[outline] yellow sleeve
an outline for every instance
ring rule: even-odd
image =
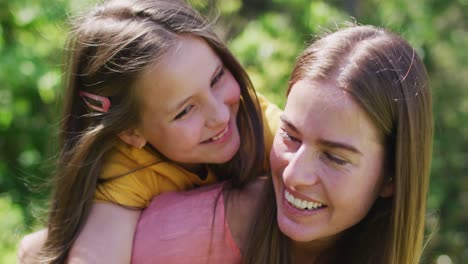
[[[264,168],[266,171],[270,171],[269,156],[273,142],[274,137],[280,125],[280,117],[282,113],[282,110],[274,104],[270,102],[267,98],[257,92],[257,96],[259,101],[262,114],[263,124],[263,131],[265,143],[265,152],[266,158]]]
[[[104,180],[97,185],[95,196],[95,201],[116,203],[120,205],[142,209],[147,207],[153,197],[163,192],[186,190],[193,187],[194,183],[192,177],[187,176],[188,172],[175,166],[170,163],[161,163],[151,167],[144,168],[123,176]]]
[[[156,182],[156,175],[152,176],[153,172],[143,168],[139,173],[133,173],[112,179],[108,179],[98,184],[95,194],[95,201],[116,203],[120,205],[142,209],[147,207],[153,196],[159,194],[160,191]]]

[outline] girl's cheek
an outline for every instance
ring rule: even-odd
[[[204,120],[200,113],[198,112],[192,114],[189,118],[180,122],[175,126],[173,127],[172,132],[177,134],[184,135],[183,137],[192,137],[201,133],[204,126]]]
[[[238,104],[240,100],[240,87],[237,81],[232,75],[233,74],[227,72],[228,76],[226,76],[225,84],[226,90],[225,99],[225,103],[230,104]]]

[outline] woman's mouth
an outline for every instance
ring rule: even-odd
[[[310,201],[298,198],[294,196],[289,192],[285,189],[284,193],[284,197],[287,202],[292,206],[295,208],[302,210],[317,210],[327,206],[323,204],[322,203],[314,201]]]

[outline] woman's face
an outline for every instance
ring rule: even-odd
[[[181,37],[180,40],[164,58],[164,62],[149,70],[143,75],[139,83],[139,93],[142,103],[142,121],[137,131],[159,151],[171,160],[184,164],[205,163],[223,163],[229,161],[239,149],[240,139],[236,121],[240,98],[240,89],[239,84],[217,55],[203,40],[192,37]]]
[[[363,219],[379,195],[386,196],[388,191],[383,182],[383,167],[384,151],[376,130],[366,115],[350,96],[330,83],[323,83],[311,81],[298,81],[291,89],[282,118],[281,127],[276,135],[270,157],[278,211],[277,216],[279,226],[282,232],[296,242],[326,242]]]

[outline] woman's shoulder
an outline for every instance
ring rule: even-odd
[[[218,197],[222,194],[223,182],[215,184],[199,187],[191,190],[185,191],[177,191],[165,192],[158,195],[154,197],[149,206],[143,211],[148,214],[151,214],[167,207],[171,207],[171,211],[176,207],[182,207],[189,206],[192,204],[196,204],[195,208],[184,209],[185,213],[190,210],[208,206],[213,204]],[[205,201],[201,203],[200,201]]]
[[[257,180],[240,189],[223,188],[226,183],[222,183],[194,189],[190,191],[165,193],[155,197],[148,208],[143,211],[137,226],[134,242],[132,262],[137,263],[150,259],[154,262],[169,263],[238,263],[241,259],[241,250],[253,219],[258,205],[259,194],[263,188],[264,180]]]
[[[232,263],[240,261],[240,253],[231,236],[226,224],[223,194],[223,182],[210,186],[197,188],[190,191],[165,193],[155,197],[148,208],[144,210],[138,223],[134,240],[132,263],[141,263],[150,260],[151,263]]]

